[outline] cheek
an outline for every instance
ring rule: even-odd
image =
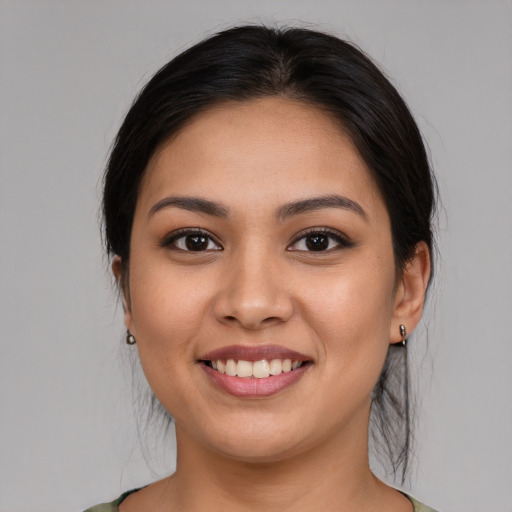
[[[186,333],[197,327],[197,319],[201,317],[206,298],[210,292],[208,288],[208,280],[200,279],[200,272],[193,269],[174,267],[163,258],[148,259],[142,262],[135,261],[130,270],[130,283],[131,309],[134,325],[134,329],[143,330],[149,329],[154,330],[164,329],[168,334],[173,331]],[[171,330],[164,328],[172,326]]]
[[[363,266],[338,269],[316,281],[314,287],[310,286],[302,301],[303,315],[308,326],[312,328],[323,349],[326,365],[336,366],[337,370],[355,375],[370,374],[376,379],[381,370],[389,344],[389,330],[394,304],[394,267],[377,258],[373,261],[369,260]]]
[[[181,419],[183,412],[188,410],[194,387],[191,371],[195,364],[194,341],[197,340],[202,329],[208,306],[207,296],[209,292],[208,288],[183,271],[172,272],[169,265],[153,264],[133,265],[131,280],[132,318],[137,340],[137,349],[144,374],[153,392],[165,408],[177,421]]]
[[[132,324],[142,365],[149,382],[154,389],[159,387],[156,381],[183,371],[188,365],[194,363],[193,342],[201,330],[208,308],[208,298],[211,292],[208,286],[208,281],[198,281],[197,276],[182,270],[173,271],[169,264],[154,262],[141,265],[134,262],[130,282]]]

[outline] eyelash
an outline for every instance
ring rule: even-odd
[[[348,238],[338,231],[327,228],[311,228],[302,232],[296,237],[292,243],[287,246],[287,251],[291,251],[314,253],[324,253],[333,251],[342,248],[349,248],[354,245]],[[224,249],[219,242],[208,232],[197,228],[195,229],[184,228],[172,233],[161,242],[161,246],[185,252],[195,252],[220,251]],[[302,240],[315,235],[327,236],[330,239],[335,241],[336,247],[329,247],[330,241],[326,250],[316,250],[292,249],[291,247],[295,246]],[[201,236],[208,240],[207,249],[195,251],[176,246],[176,242],[181,239],[185,240],[189,236]],[[218,248],[212,249],[208,247],[213,242]]]
[[[208,245],[212,242],[220,248],[218,249],[205,249],[209,251],[215,250],[216,251],[222,250],[222,247],[218,241],[209,233],[205,231],[198,228],[194,229],[189,228],[185,228],[176,231],[172,233],[164,239],[160,245],[163,247],[171,248],[177,250],[185,252],[206,252],[204,251],[196,251],[180,248],[175,245],[177,241],[181,239],[185,240],[187,236],[201,236],[208,239]]]
[[[350,248],[355,244],[339,231],[328,228],[310,228],[302,232],[301,232],[287,248],[289,252],[294,250],[289,248],[296,245],[302,240],[315,235],[322,235],[327,237],[336,242],[336,247],[330,247],[324,250],[318,251],[311,250],[307,251],[299,249],[300,252],[317,253],[325,253],[344,248]]]

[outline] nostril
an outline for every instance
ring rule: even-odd
[[[252,330],[257,330],[263,327],[267,327],[273,325],[273,324],[282,322],[283,320],[276,316],[271,316],[261,319],[244,317],[242,319],[235,315],[223,315],[223,321],[230,324],[239,324],[245,328]]]
[[[281,320],[277,317],[270,317],[266,318],[261,322],[267,324],[275,322],[280,322]]]

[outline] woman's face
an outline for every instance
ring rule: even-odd
[[[336,438],[365,440],[371,392],[379,376],[390,342],[399,342],[399,324],[418,321],[407,316],[404,304],[407,293],[395,271],[389,217],[381,196],[351,140],[329,116],[308,105],[275,97],[240,103],[226,103],[195,118],[179,134],[161,146],[150,161],[138,198],[132,231],[125,322],[137,340],[142,367],[154,393],[176,420],[178,435],[197,446],[238,459],[252,461],[279,460]]]

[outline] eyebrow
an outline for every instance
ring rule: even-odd
[[[366,221],[368,221],[368,216],[362,207],[356,202],[348,198],[334,194],[330,195],[304,199],[288,203],[278,208],[276,212],[276,218],[281,221],[290,217],[326,208],[337,208],[351,211],[362,217]],[[151,216],[163,209],[170,207],[175,207],[218,217],[227,217],[229,213],[229,209],[221,204],[204,198],[184,196],[169,196],[159,201],[152,206],[148,215]]]
[[[219,203],[198,197],[176,196],[169,196],[159,201],[151,207],[148,215],[151,216],[163,209],[170,207],[175,207],[191,211],[203,213],[218,217],[227,217],[228,213],[228,209]]]
[[[362,207],[356,202],[346,197],[345,197],[334,194],[325,196],[310,198],[285,204],[278,209],[275,216],[280,220],[284,220],[289,217],[309,212],[326,208],[337,208],[352,211],[361,217],[366,221],[368,221],[368,216]]]

